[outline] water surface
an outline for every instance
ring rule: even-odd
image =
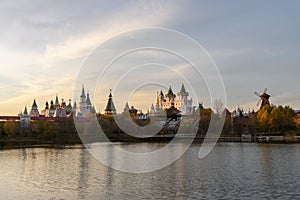
[[[71,148],[35,148],[4,150],[0,150],[0,199],[105,199],[221,199],[295,199],[300,198],[300,144],[267,144],[245,143],[219,143],[207,157],[200,160],[198,156],[200,145],[194,144],[181,158],[171,165],[161,170],[149,173],[139,174],[124,173],[107,167],[101,164],[84,149],[79,146]],[[146,143],[136,144],[118,144],[134,151],[145,151],[158,148],[164,144]],[[118,156],[107,147],[106,153],[113,158]]]

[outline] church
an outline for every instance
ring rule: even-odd
[[[60,103],[59,99],[57,94],[54,103],[51,99],[50,104],[46,101],[44,109],[40,112],[38,108],[36,100],[33,101],[30,112],[27,112],[27,107],[25,107],[24,113],[20,112],[19,117],[23,119],[23,118],[27,120],[28,122],[27,118],[36,118],[43,117],[44,119],[48,118],[59,117],[65,118],[66,117],[78,117],[80,118],[88,116],[90,114],[95,114],[96,112],[94,107],[91,102],[89,94],[89,91],[86,95],[85,90],[83,85],[80,97],[79,105],[77,107],[76,100],[73,105],[72,107],[71,103],[71,99],[69,99],[68,103],[63,100],[62,98]]]
[[[89,116],[91,114],[95,114],[96,112],[95,108],[94,107],[91,102],[89,94],[89,92],[88,91],[86,95],[85,93],[84,86],[82,86],[82,89],[80,97],[79,105],[77,109],[76,117],[78,117],[80,118]],[[73,106],[76,108],[76,105]]]
[[[169,108],[173,106],[180,111],[182,115],[187,115],[192,114],[193,110],[193,106],[192,105],[193,101],[192,98],[189,98],[189,94],[186,90],[184,84],[185,83],[182,83],[180,91],[177,93],[177,97],[176,95],[173,91],[171,86],[170,86],[166,95],[165,96],[161,89],[161,91],[157,93],[156,101],[155,105],[152,104],[150,109],[149,111],[149,115],[153,115],[158,114],[163,110]]]

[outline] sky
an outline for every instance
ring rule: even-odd
[[[41,111],[46,101],[54,100],[55,95],[65,99],[79,100],[79,94],[77,99],[73,99],[73,94],[78,74],[92,52],[108,40],[124,32],[145,27],[160,27],[177,31],[187,35],[202,45],[217,66],[223,81],[226,93],[226,107],[232,110],[239,106],[246,110],[259,109],[256,105],[258,98],[253,92],[262,92],[264,88],[268,88],[268,92],[271,96],[270,102],[274,104],[288,105],[295,109],[300,109],[300,89],[298,80],[300,72],[299,40],[300,30],[300,2],[295,0],[287,1],[177,1],[62,1],[55,2],[48,0],[0,1],[0,64],[1,68],[0,79],[0,115],[17,115],[25,106],[30,107],[35,98]],[[108,84],[101,84],[105,79],[99,81],[101,88],[97,93],[88,83],[84,83],[86,91],[90,91],[92,100],[98,111],[103,112],[110,88],[113,88],[113,94],[117,109],[121,111],[125,101],[145,111],[155,100],[156,92],[161,89],[165,90],[171,84],[174,92],[178,92],[182,81],[186,84],[195,105],[199,102],[203,102],[205,106],[210,106],[209,92],[205,88],[205,83],[189,86],[189,82],[195,80],[193,76],[171,78],[167,67],[153,65],[145,69],[141,69],[127,77],[127,83],[137,84],[132,79],[139,83],[148,80],[160,81],[158,85],[142,86],[133,92],[131,88],[125,86],[117,88]],[[167,64],[179,70],[179,75],[186,71],[182,63],[174,59]],[[121,66],[129,65],[137,59],[129,58],[116,65],[114,69],[125,69]],[[157,58],[157,52],[149,51],[144,53],[150,58]],[[95,70],[99,72],[104,71],[104,66],[98,66]],[[191,90],[198,90],[199,95],[193,96]],[[112,81],[121,78],[111,76]],[[129,98],[124,99],[124,94],[129,94]],[[160,60],[167,60],[168,54]],[[110,75],[105,76],[109,79]]]

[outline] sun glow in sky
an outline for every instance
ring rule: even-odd
[[[82,64],[90,53],[98,46],[108,39],[122,32],[143,27],[164,27],[179,31],[193,38],[207,50],[217,65],[223,78],[227,96],[227,105],[230,111],[239,105],[245,109],[256,109],[257,96],[252,93],[256,91],[261,92],[266,86],[271,97],[270,101],[275,104],[289,105],[295,109],[300,109],[300,89],[299,85],[300,63],[299,51],[300,41],[299,37],[300,33],[300,1],[158,1],[83,1],[79,2],[69,1],[56,2],[50,1],[0,1],[0,22],[1,26],[0,37],[0,62],[1,66],[0,83],[0,115],[15,115],[26,107],[30,107],[35,98],[40,110],[44,107],[45,101],[54,100],[56,93],[61,98],[67,99],[72,98],[75,80]],[[134,104],[145,111],[155,101],[156,87],[152,94],[146,93],[141,90],[135,94]],[[109,89],[96,104],[98,111],[103,112]],[[166,74],[166,82],[171,83],[175,93],[180,89],[181,79],[175,79],[171,82]],[[136,79],[143,79],[150,75],[148,70]],[[201,99],[206,103],[206,92]],[[159,76],[164,76],[163,69]],[[121,104],[118,109],[123,109]],[[114,95],[116,99],[121,97]]]

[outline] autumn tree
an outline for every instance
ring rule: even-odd
[[[266,133],[271,131],[271,125],[270,114],[272,110],[272,107],[270,105],[266,104],[259,110],[257,114],[256,119],[258,123],[258,129]]]
[[[279,133],[284,133],[289,130],[291,130],[295,128],[295,120],[294,122],[295,115],[294,111],[288,106],[283,107],[283,106],[265,105],[258,111],[257,116],[257,121],[259,125],[259,130],[270,133],[272,132]]]
[[[210,122],[213,112],[210,108],[203,108],[205,109],[200,109],[199,113],[200,115],[200,119],[199,123],[198,134],[203,136],[207,133],[209,126]]]
[[[19,132],[19,122],[15,121],[9,121],[11,120],[7,121],[6,121],[4,125],[4,132],[9,136],[14,136],[18,134]]]
[[[300,113],[298,113],[294,118],[294,122],[297,129],[300,129]]]

